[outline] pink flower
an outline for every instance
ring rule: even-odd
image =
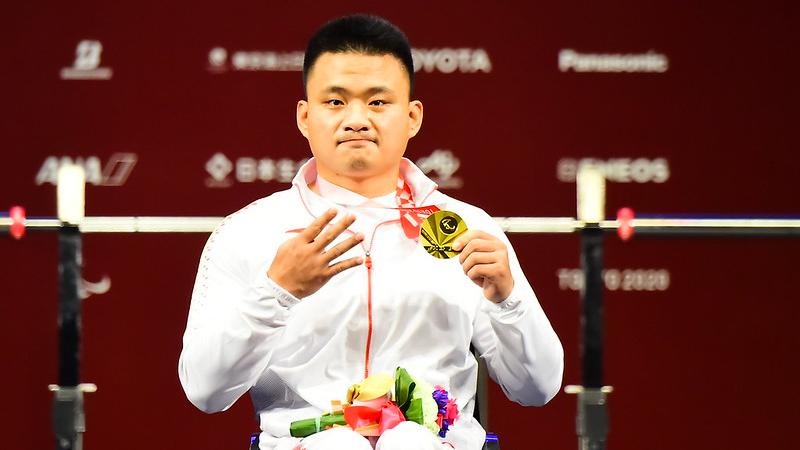
[[[451,424],[452,422],[458,418],[459,414],[458,406],[456,402],[452,399],[448,399],[446,407],[446,417]]]

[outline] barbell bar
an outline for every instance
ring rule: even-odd
[[[616,219],[593,223],[569,217],[493,217],[499,226],[507,233],[573,233],[588,227],[595,227],[608,231],[617,231],[623,240],[627,240],[623,233],[629,227],[633,233],[644,235],[756,235],[775,236],[800,234],[800,219],[748,218],[669,218],[649,217],[637,218],[623,209],[619,211]],[[74,225],[53,217],[26,217],[23,208],[14,206],[8,214],[0,216],[0,232],[9,234],[19,239],[28,231],[55,231],[66,226],[76,226],[81,233],[210,233],[223,221],[225,217],[205,216],[86,216]]]

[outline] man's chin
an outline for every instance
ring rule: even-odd
[[[349,161],[347,165],[350,171],[358,172],[362,172],[368,170],[372,165],[364,158],[354,158]]]

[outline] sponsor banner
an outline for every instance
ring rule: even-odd
[[[100,67],[103,48],[101,41],[87,39],[79,42],[76,47],[75,54],[75,58],[72,67],[61,68],[60,75],[61,80],[108,80],[112,78],[113,72],[110,67]]]
[[[230,52],[225,47],[214,47],[209,51],[207,66],[209,72],[217,74],[229,71],[265,71],[269,72],[302,71],[304,56],[304,51],[248,50],[237,50]],[[489,54],[484,48],[442,48],[420,49],[414,48],[412,52],[415,72],[435,73],[436,72],[448,74],[457,72],[462,73],[491,72],[492,64]]]
[[[304,55],[303,51],[292,51],[286,52],[266,50],[262,51],[258,50],[247,51],[243,50],[236,51],[229,55],[227,49],[220,47],[216,47],[211,49],[208,56],[208,70],[213,73],[222,73],[229,70],[238,71],[302,71]]]
[[[451,150],[443,149],[436,149],[430,155],[418,158],[415,164],[428,176],[442,188],[449,189],[458,189],[462,187],[464,183],[462,178],[454,175],[461,165],[460,161]]]
[[[268,157],[258,158],[246,156],[237,158],[234,162],[221,152],[216,152],[206,163],[205,168],[209,176],[205,180],[206,186],[213,188],[227,188],[233,186],[234,182],[242,183],[265,182],[290,183],[301,166],[305,163],[308,159],[296,160],[285,158],[274,159]]]
[[[622,157],[609,159],[589,158],[562,158],[557,162],[556,173],[557,179],[562,182],[575,182],[578,171],[583,166],[588,165],[599,167],[603,172],[607,181],[619,183],[664,183],[670,179],[670,168],[667,158],[637,158]]]
[[[669,67],[669,58],[665,55],[651,50],[645,53],[633,54],[580,53],[572,49],[561,49],[558,55],[558,67],[561,72],[592,72],[615,73],[666,73]]]
[[[86,157],[80,156],[73,158],[69,156],[47,156],[35,177],[35,184],[39,186],[45,184],[57,185],[57,176],[59,168],[64,165],[80,165],[85,169],[86,183],[98,186],[122,186],[126,182],[138,160],[138,155],[134,153],[121,152],[112,154],[104,164],[99,156],[90,156]]]
[[[222,152],[217,152],[205,163],[205,169],[208,175],[205,180],[206,186],[212,188],[230,188],[236,183],[272,182],[283,183],[290,183],[301,166],[307,162],[307,158],[299,160],[283,157],[264,157],[258,158],[250,156],[239,157],[232,159]],[[463,186],[463,180],[455,175],[460,165],[460,161],[450,150],[438,149],[433,151],[430,155],[419,158],[416,163],[420,169],[442,188],[457,189]]]
[[[670,270],[663,268],[650,269],[646,268],[627,268],[623,269],[609,268],[603,271],[603,279],[607,290],[612,291],[665,291],[669,289],[671,280]],[[576,268],[559,268],[556,273],[560,290],[580,291],[584,284],[583,270]]]
[[[109,292],[111,285],[111,280],[108,275],[104,275],[99,282],[91,282],[84,279],[80,279],[79,295],[82,300],[94,295],[101,295]]]
[[[492,69],[492,64],[488,53],[485,49],[479,48],[435,48],[431,49],[412,49],[412,54],[415,72],[420,72],[431,73],[436,72],[448,74],[456,72],[463,73],[474,73],[479,72],[490,73]]]

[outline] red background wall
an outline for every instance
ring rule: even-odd
[[[364,11],[384,15],[406,31],[415,49],[463,49],[487,54],[492,70],[418,71],[416,92],[427,110],[422,133],[412,141],[406,155],[415,161],[446,149],[460,162],[445,192],[481,206],[495,216],[574,216],[574,185],[562,171],[571,161],[594,157],[609,163],[608,214],[625,205],[644,213],[783,215],[798,213],[796,117],[798,104],[796,42],[797,5],[791,2],[729,2],[716,0],[687,5],[670,2],[408,2],[365,6],[357,2],[226,2],[214,5],[180,1],[155,6],[112,2],[16,2],[4,9],[2,97],[0,207],[23,204],[32,216],[55,214],[55,189],[47,178],[62,157],[83,160],[101,176],[86,188],[88,215],[225,215],[288,184],[273,179],[268,161],[262,162],[262,180],[248,181],[247,159],[297,162],[308,155],[307,145],[294,126],[294,104],[302,95],[301,75],[294,71],[236,70],[235,52],[287,52],[302,50],[307,38],[323,21],[344,13]],[[796,417],[798,364],[796,264],[800,241],[788,239],[705,239],[641,239],[625,245],[609,238],[606,265],[623,279],[611,279],[606,299],[606,381],[617,389],[610,399],[610,449],[791,448]],[[208,416],[194,409],[184,397],[175,372],[196,264],[206,237],[199,235],[86,235],[84,242],[84,279],[112,281],[109,291],[89,296],[84,303],[83,381],[98,383],[99,391],[88,396],[85,448],[243,448],[255,424],[247,397],[227,412]],[[2,298],[0,302],[1,384],[6,387],[0,420],[6,431],[4,449],[52,448],[49,383],[56,382],[56,238],[32,233],[22,241],[0,240]],[[580,384],[578,293],[571,277],[580,262],[576,237],[513,235],[511,240],[566,350],[565,384]],[[491,387],[491,422],[507,449],[574,448],[575,399],[561,393],[545,408],[521,408]],[[582,54],[657,54],[669,61],[664,72],[581,72],[559,69],[559,52],[567,48]],[[62,69],[74,68],[79,41],[102,43],[98,68],[112,69],[108,80],[61,80]],[[219,152],[234,166],[215,180],[205,165]],[[225,48],[225,61],[208,59],[213,48]]]

